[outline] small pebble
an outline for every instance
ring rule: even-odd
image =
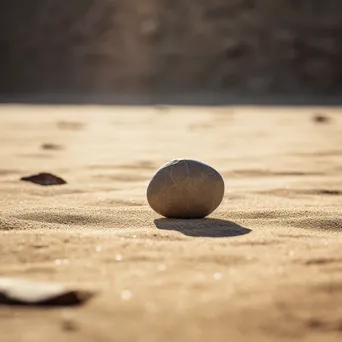
[[[76,331],[78,327],[77,325],[73,320],[69,319],[63,319],[61,323],[62,323],[62,329],[66,331]]]
[[[23,177],[19,180],[24,181],[31,182],[37,184],[45,186],[57,185],[61,185],[66,184],[65,180],[59,177],[49,173],[40,173],[35,175],[24,177]]]
[[[57,144],[49,143],[43,143],[41,146],[42,149],[47,150],[61,150],[62,148],[62,146]]]
[[[329,122],[330,118],[328,116],[320,114],[316,114],[313,118],[313,120],[317,123],[325,123]]]

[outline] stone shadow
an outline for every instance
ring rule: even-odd
[[[173,230],[178,231],[185,235],[189,236],[198,237],[209,237],[214,238],[231,237],[243,235],[250,233],[252,230],[241,226],[234,222],[226,220],[210,218],[198,219],[174,219],[161,218],[153,220],[157,228],[163,230]]]

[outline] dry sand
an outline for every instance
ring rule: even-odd
[[[97,295],[85,305],[75,308],[44,309],[40,308],[0,307],[0,342],[121,341],[138,342],[197,341],[342,341],[342,121],[341,108],[164,108],[0,106],[0,187],[1,197],[0,235],[0,275],[47,281],[56,281],[77,288],[97,291]],[[224,201],[208,220],[178,221],[161,219],[147,205],[145,195],[147,183],[157,168],[171,158],[187,157],[201,160],[213,166],[223,175],[226,185]],[[39,172],[51,172],[67,180],[68,184],[48,187],[18,181],[22,177]],[[311,119],[315,113],[325,113],[332,119],[328,122],[317,123]]]

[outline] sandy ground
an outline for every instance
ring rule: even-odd
[[[84,306],[49,309],[0,306],[1,342],[120,341],[158,342],[163,341],[342,341],[342,121],[341,108],[247,108],[89,107],[0,106],[0,236],[0,275],[61,282],[72,287],[96,291],[96,296]],[[223,203],[207,220],[178,221],[162,219],[148,207],[145,196],[147,183],[156,170],[167,161],[179,157],[187,157],[201,160],[215,167],[225,178],[226,191]],[[67,185],[46,187],[19,181],[21,177],[44,171],[51,172],[67,180]],[[316,123],[311,119],[315,113],[324,113],[332,119],[326,123]],[[44,149],[41,144],[57,144],[56,149]]]

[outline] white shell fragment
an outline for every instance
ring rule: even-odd
[[[31,281],[15,278],[0,278],[0,304],[13,305],[43,305],[66,306],[77,305],[82,303],[89,299],[92,295],[90,292],[70,290],[65,288],[63,285],[56,283],[48,283]]]

